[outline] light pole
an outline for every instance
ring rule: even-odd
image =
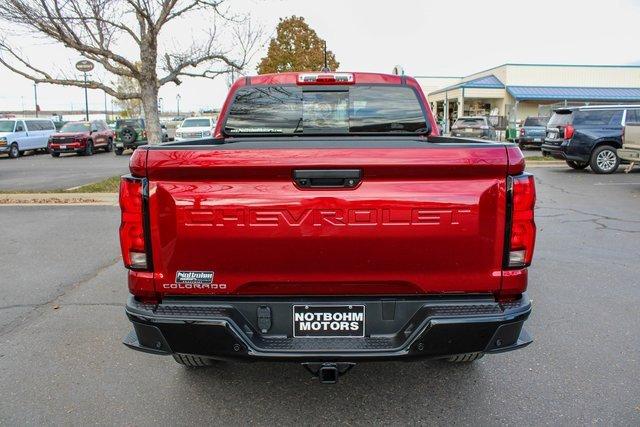
[[[84,82],[85,104],[85,120],[87,121],[89,120],[88,99],[88,92],[87,73],[93,70],[94,65],[91,61],[85,60],[81,60],[76,63],[76,69],[82,72],[84,76]]]
[[[37,90],[37,83],[34,83],[34,90],[35,108],[35,116],[38,117],[38,112],[39,108],[38,107]]]
[[[87,77],[87,72],[84,72],[84,83],[85,103],[85,121],[89,121],[88,99]]]
[[[180,101],[181,97],[180,94],[178,94],[176,95],[177,109],[177,115],[179,118],[180,114]]]
[[[104,107],[105,121],[108,122],[108,118],[107,101],[107,94],[105,90],[104,95]]]

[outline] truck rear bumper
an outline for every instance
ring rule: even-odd
[[[307,362],[340,361],[351,362],[373,360],[436,358],[474,352],[495,353],[515,350],[533,342],[522,326],[531,312],[531,303],[525,293],[519,300],[503,304],[496,303],[491,297],[447,298],[367,298],[363,299],[291,298],[191,300],[184,299],[166,300],[160,305],[142,304],[130,296],[126,308],[126,313],[135,329],[125,337],[124,344],[133,349],[154,354],[169,355],[174,353],[194,355],[223,360],[274,360]],[[337,337],[292,337],[293,305],[365,305],[367,316],[365,322],[365,336],[357,338]],[[259,328],[265,327],[264,318],[260,324],[256,312],[258,307],[270,307],[269,330],[264,334]]]
[[[557,159],[562,160],[566,160],[578,162],[589,162],[590,159],[589,156],[580,155],[576,153],[570,152],[566,140],[562,145],[558,145],[547,143],[543,143],[541,146],[541,151],[543,156],[550,156]]]
[[[640,149],[618,149],[617,154],[620,159],[624,161],[633,162],[640,162]]]

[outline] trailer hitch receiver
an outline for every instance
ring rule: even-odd
[[[330,362],[310,362],[301,364],[314,376],[319,378],[321,384],[333,384],[337,383],[339,377],[346,373],[355,366],[355,363],[349,362],[342,362],[338,363]]]

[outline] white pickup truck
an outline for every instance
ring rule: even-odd
[[[636,163],[640,163],[640,123],[627,123],[624,128],[623,137],[623,145],[622,149],[618,149],[617,152],[618,156],[621,160],[629,162],[628,167],[624,170],[629,173]]]

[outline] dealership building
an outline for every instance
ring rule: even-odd
[[[415,76],[421,85],[435,114],[445,120],[449,126],[458,116],[480,115],[491,116],[498,127],[505,127],[509,124],[518,123],[528,116],[549,116],[554,108],[563,106],[593,104],[640,103],[640,66],[624,65],[567,65],[545,64],[505,64],[464,77],[440,76]]]

